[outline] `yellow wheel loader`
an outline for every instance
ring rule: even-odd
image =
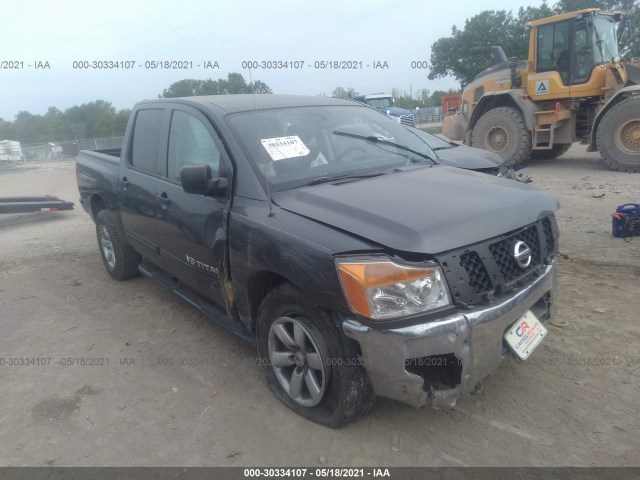
[[[493,66],[482,72],[464,89],[462,105],[458,115],[444,117],[443,133],[449,138],[497,153],[510,165],[538,158],[554,158],[565,153],[573,142],[587,143],[589,151],[599,151],[604,162],[610,167],[619,171],[640,172],[640,60],[636,58],[629,63],[620,62],[616,32],[622,14],[617,12],[608,13],[595,8],[591,8],[537,20],[527,24],[530,29],[528,60],[508,59],[501,47],[492,47]]]

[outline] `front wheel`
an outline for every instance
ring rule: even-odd
[[[257,337],[258,351],[265,369],[268,386],[277,398],[293,411],[310,420],[334,428],[341,427],[362,417],[372,408],[375,398],[373,390],[358,356],[348,353],[345,339],[324,310],[313,306],[307,296],[290,284],[284,284],[272,290],[265,298],[259,312]]]
[[[498,154],[504,161],[504,165],[510,165],[527,162],[532,150],[531,136],[519,111],[511,107],[499,107],[484,113],[478,120],[473,129],[471,146],[491,151]]]
[[[620,171],[633,172],[640,172],[640,96],[636,96],[625,99],[611,108],[605,115],[598,127],[596,135],[597,148],[601,155],[603,162],[613,169]]]

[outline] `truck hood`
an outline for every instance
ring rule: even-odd
[[[436,149],[436,153],[439,158],[445,165],[476,170],[499,167],[503,163],[503,159],[498,155],[493,152],[463,145],[457,145],[450,148]]]
[[[405,115],[409,115],[412,113],[411,112],[405,109],[398,107],[393,107],[379,108],[377,109],[386,114],[387,114],[388,111],[390,115],[393,116],[399,117]]]
[[[443,166],[436,166],[408,170],[347,183],[324,184],[273,193],[272,198],[275,204],[284,209],[398,251],[435,254],[473,244],[529,224],[559,209],[558,201],[550,194],[532,186],[475,172]]]

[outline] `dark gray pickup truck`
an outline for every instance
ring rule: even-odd
[[[412,132],[370,107],[332,98],[273,95],[241,95],[152,100],[136,104],[129,121],[122,151],[81,152],[77,160],[77,180],[83,207],[95,221],[99,251],[108,273],[121,281],[141,273],[162,284],[239,338],[256,344],[271,390],[288,407],[309,419],[336,428],[369,412],[377,395],[413,405],[453,405],[458,397],[470,392],[508,356],[524,362],[546,334],[545,322],[551,317],[556,288],[557,225],[553,216],[559,205],[551,195],[530,185],[437,164],[425,143]]]

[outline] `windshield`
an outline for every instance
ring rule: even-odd
[[[614,57],[618,56],[617,36],[616,32],[617,28],[617,24],[614,19],[608,16],[594,16],[593,21],[594,32],[592,39],[593,43],[596,63],[613,61]]]
[[[429,147],[435,151],[440,150],[452,148],[458,146],[437,136],[423,131],[417,128],[406,126],[407,129],[422,139]]]
[[[375,108],[385,108],[392,107],[394,106],[392,97],[387,97],[385,98],[370,98],[365,100],[365,103]]]
[[[413,133],[380,112],[361,106],[324,106],[272,109],[238,113],[227,116],[227,120],[261,180],[268,183],[272,191],[284,190],[316,182],[320,179],[351,176],[355,177],[374,172],[384,173],[400,167],[418,164],[433,165],[436,156],[428,145]]]

